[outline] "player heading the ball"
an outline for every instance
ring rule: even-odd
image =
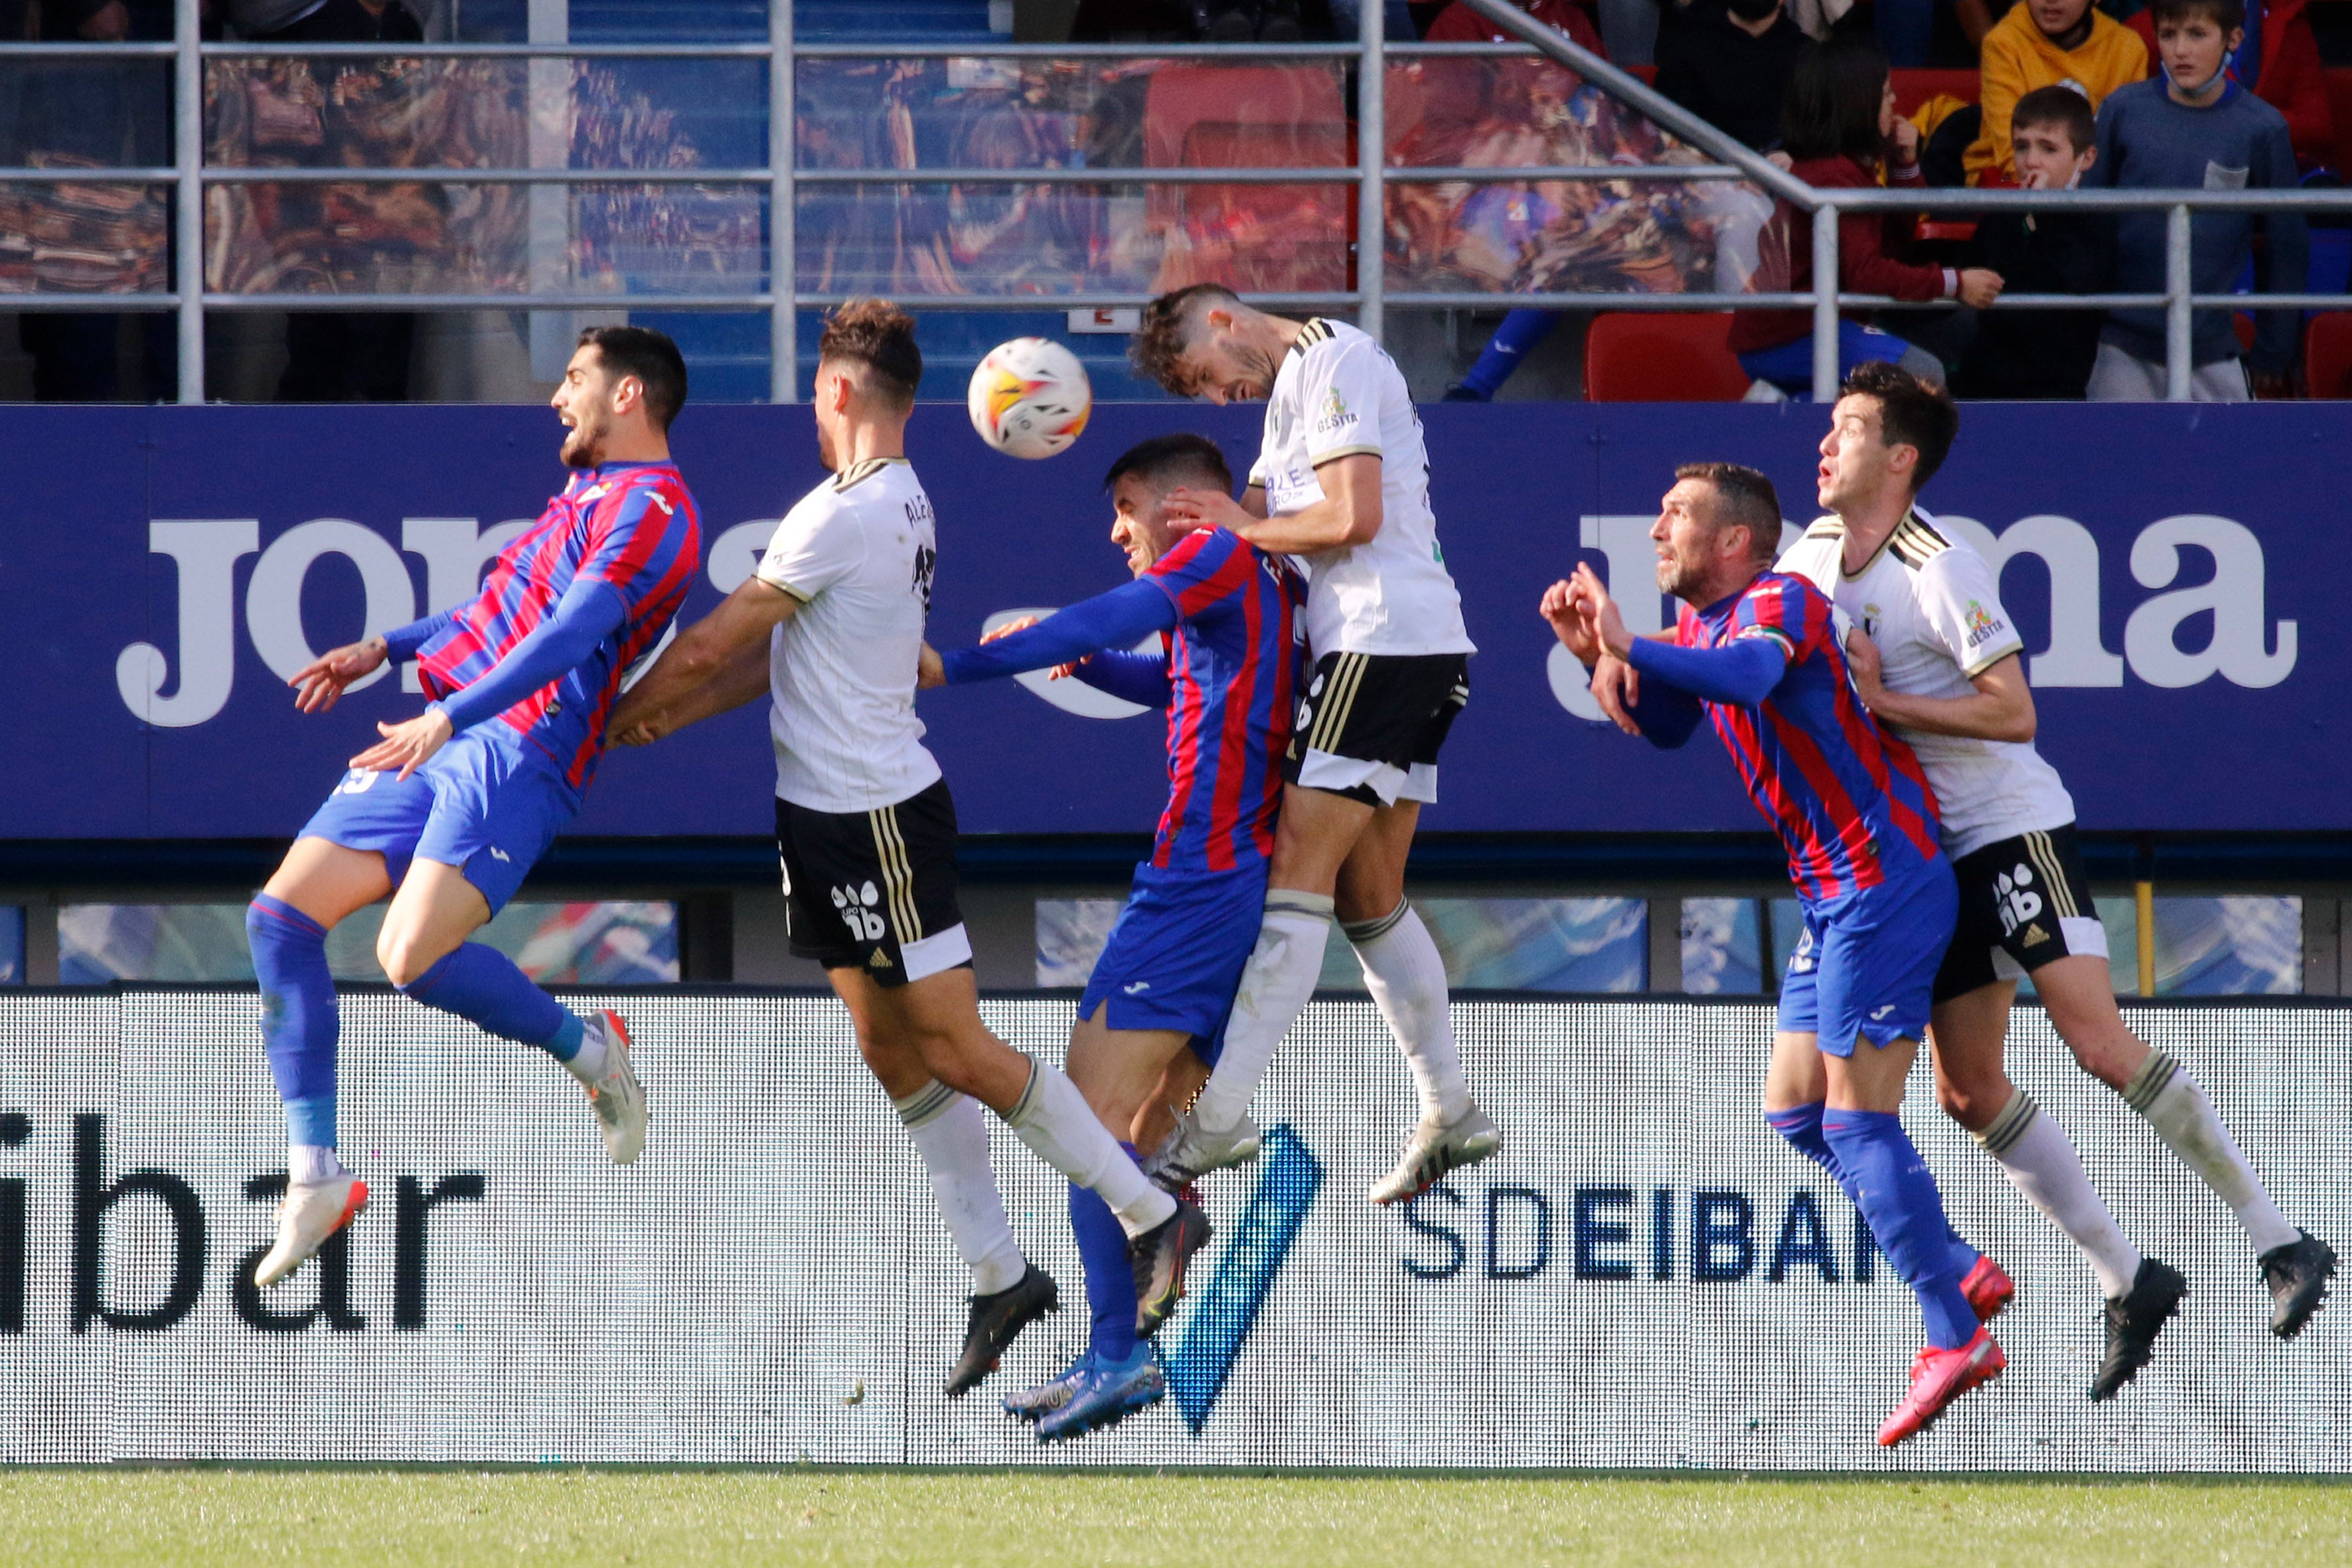
[[[682,605],[701,559],[698,510],[669,455],[666,433],[687,399],[687,369],[672,340],[647,328],[587,328],[551,403],[569,430],[560,455],[575,474],[533,525],[499,553],[478,596],[466,604],[321,657],[292,677],[302,712],[329,710],[346,687],[390,659],[415,658],[430,704],[419,718],[378,727],[383,740],[359,754],[247,911],[247,928],[262,998],[264,1047],[287,1111],[289,1183],[273,1246],[256,1268],[260,1286],[282,1280],[365,1205],[366,1187],[336,1156],[338,1013],[324,946],[327,931],[354,911],[392,893],[376,951],[385,974],[403,994],[509,1039],[544,1049],[584,1085],[611,1159],[627,1165],[646,1141],[646,1104],[623,1022],[609,1011],[583,1020],[553,1000],[495,948],[465,941],[509,900],[559,829],[577,814],[606,742],[607,721],[628,668],[658,643]]]
[[[1170,391],[1215,402],[1267,401],[1262,447],[1239,503],[1223,490],[1183,488],[1169,500],[1171,520],[1224,529],[1265,552],[1299,557],[1308,569],[1307,637],[1314,664],[1285,756],[1285,787],[1262,926],[1214,1072],[1152,1168],[1170,1185],[1255,1156],[1259,1139],[1246,1109],[1277,1045],[1311,996],[1335,912],[1362,964],[1368,989],[1407,1058],[1421,1103],[1421,1120],[1395,1169],[1370,1190],[1374,1203],[1400,1202],[1500,1148],[1500,1132],[1471,1100],[1453,1031],[1444,960],[1403,892],[1404,866],[1422,805],[1435,801],[1439,750],[1467,698],[1468,639],[1431,513],[1423,431],[1401,372],[1374,340],[1348,323],[1267,315],[1219,285],[1194,285],[1152,301],[1130,352],[1139,368]]]
[[[1853,690],[1832,604],[1807,582],[1770,570],[1781,527],[1777,495],[1761,472],[1724,462],[1682,466],[1650,536],[1659,543],[1658,588],[1685,601],[1675,632],[1654,639],[1631,637],[1613,600],[1588,563],[1545,593],[1539,608],[1564,645],[1591,669],[1605,710],[1662,748],[1684,745],[1705,716],[1718,732],[1759,811],[1782,838],[1804,925],[1782,985],[1765,1104],[1773,1128],[1831,1169],[1917,1300],[1927,1331],[1906,1394],[1877,1434],[1890,1447],[1929,1426],[1955,1397],[2000,1375],[2006,1360],[1981,1321],[2007,1302],[2006,1288],[1980,1301],[1966,1289],[1973,1255],[1956,1246],[1937,1186],[1899,1121],[1905,1080],[1928,1023],[1930,985],[1952,931],[1958,900],[1952,870],[1937,845],[1935,799],[1915,756],[1874,723]]]
[[[913,705],[937,554],[933,508],[906,455],[906,429],[923,368],[913,320],[883,300],[848,302],[826,319],[812,401],[821,460],[834,474],[791,508],[754,573],[716,611],[683,632],[624,701],[614,726],[623,744],[643,744],[769,694],[776,823],[793,952],[819,963],[850,1014],[862,1056],[893,1102],[929,1173],[950,1231],[974,1280],[966,1339],[946,1390],[953,1397],[980,1383],[1022,1328],[1058,1305],[1055,1282],[1022,1258],[994,1184],[980,1104],[993,1110],[1034,1154],[1108,1205],[1128,1239],[1136,1279],[1165,1289],[1205,1236],[1205,1225],[1148,1181],[1061,1071],[1026,1058],[990,1033],[979,1013],[970,942],[958,906],[955,808]]]

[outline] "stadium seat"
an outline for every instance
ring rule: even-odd
[[[2311,317],[2306,327],[2305,352],[2309,397],[2315,399],[2352,400],[2352,312],[2317,312]]]
[[[1941,93],[1974,105],[1979,100],[1980,81],[1979,71],[1971,69],[1896,68],[1890,73],[1899,115],[1907,117],[1929,100]]]
[[[1727,342],[1731,312],[1679,313],[1612,312],[1594,317],[1586,345],[1584,376],[1588,402],[1738,401],[1746,394],[1751,380],[1730,352]]]

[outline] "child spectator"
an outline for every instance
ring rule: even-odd
[[[2335,163],[2336,131],[2319,47],[2305,12],[2306,0],[2257,0],[2248,5],[2244,42],[2232,52],[2227,68],[2232,79],[2280,111],[2286,120],[2299,170],[2305,174]],[[2143,11],[2131,16],[2128,26],[2144,42],[2151,76],[2161,68],[2152,12]]]
[[[2099,348],[2102,311],[1996,310],[1982,316],[1953,376],[1952,391],[1960,397],[1989,399],[2081,400]],[[1969,259],[2000,274],[2006,286],[2022,293],[2092,293],[2107,291],[2114,273],[2116,245],[2116,215],[2094,211],[1988,215],[1978,224]],[[2074,189],[2097,158],[2095,117],[2085,97],[2070,86],[2039,88],[2019,99],[2010,120],[2018,184],[2029,191]]]
[[[1981,46],[1980,132],[1965,153],[1964,163],[1970,184],[2006,184],[2018,183],[2011,151],[2012,112],[2020,99],[2037,89],[2071,83],[2080,88],[2094,110],[2117,89],[2149,76],[2147,51],[2131,31],[2095,8],[2090,0],[2020,0],[1985,36]]]
[[[1873,41],[1842,39],[1809,48],[1798,62],[1783,112],[1783,147],[1797,178],[1825,189],[1870,189],[1881,184],[1921,186],[1916,129],[1896,116],[1888,64]],[[1908,215],[1841,214],[1839,227],[1839,289],[1922,301],[1950,298],[1979,309],[1991,303],[2003,287],[2000,275],[1981,268],[1953,269],[1902,260],[1914,220]],[[1728,343],[1750,376],[1792,395],[1803,395],[1812,384],[1811,315],[1805,310],[1742,310],[1734,315]],[[1783,203],[1768,232],[1760,289],[1801,292],[1811,289],[1811,216]],[[1934,355],[1853,318],[1840,322],[1839,371],[1841,378],[1856,364],[1872,360],[1896,362],[1941,385],[1944,367]]]
[[[2152,6],[2164,77],[2121,89],[2102,106],[2097,121],[2097,157],[2085,181],[2124,189],[2295,189],[2297,174],[2287,125],[2280,112],[2230,79],[2226,58],[2243,43],[2243,0],[2155,0]],[[2298,292],[2305,287],[2308,259],[2308,229],[2303,214],[2203,211],[2193,214],[2190,287],[2199,293],[2228,293],[2251,258],[2256,224],[2267,234],[2267,292]],[[2153,401],[2166,395],[2166,316],[2158,308],[2113,311],[2104,328],[2087,395],[2097,401]],[[2252,393],[2228,310],[2198,310],[2192,325],[2193,395],[2196,401],[2244,402]],[[2159,292],[2166,287],[2167,213],[2158,210],[2119,215],[2116,288],[2121,292]],[[2300,317],[2292,310],[2259,310],[2251,365],[2264,395],[2284,395]]]

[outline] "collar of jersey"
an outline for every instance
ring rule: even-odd
[[[1856,581],[1872,570],[1890,546],[1893,539],[1907,522],[1915,521],[1916,517],[1916,508],[1908,508],[1861,567],[1849,572],[1843,568],[1843,531],[1839,542],[1839,562],[1843,580],[1848,582]]]

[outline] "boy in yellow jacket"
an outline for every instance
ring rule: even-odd
[[[2039,88],[2069,83],[2082,89],[2095,110],[2114,89],[2147,77],[2147,47],[2131,30],[2098,11],[2089,0],[2021,0],[1985,35],[1981,47],[1981,132],[1964,157],[1969,184],[2016,183],[2011,136],[2011,118],[2019,98]]]

